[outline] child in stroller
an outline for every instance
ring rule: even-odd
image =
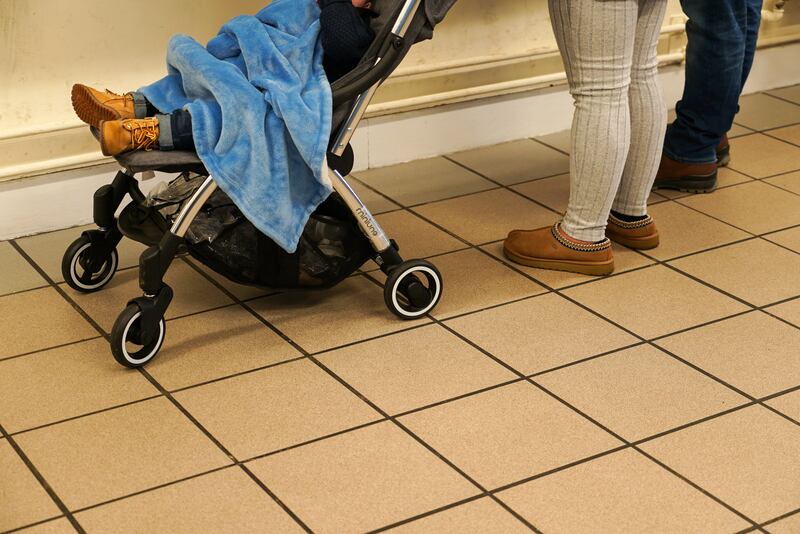
[[[122,152],[115,156],[122,168],[111,183],[103,186],[94,194],[94,220],[99,229],[85,232],[65,251],[61,270],[68,285],[79,292],[98,292],[112,280],[118,264],[116,247],[124,235],[151,246],[140,257],[139,283],[144,296],[129,301],[112,328],[110,338],[112,356],[123,366],[141,368],[155,357],[164,343],[166,328],[164,316],[174,294],[163,279],[176,255],[185,252],[234,281],[272,289],[329,288],[348,277],[371,257],[386,275],[383,298],[390,311],[403,320],[418,319],[433,310],[442,296],[442,278],[436,267],[426,260],[404,261],[395,242],[391,241],[344,177],[353,167],[352,137],[379,85],[399,65],[414,43],[430,38],[434,26],[443,19],[456,0],[373,0],[369,22],[376,38],[355,67],[332,84],[333,104],[332,133],[327,155],[327,173],[335,192],[312,215],[295,253],[288,254],[237,213],[196,154],[185,150],[135,150]],[[153,171],[182,174],[175,183],[193,184],[172,215],[167,216],[152,207],[138,185],[136,174]],[[191,240],[192,233],[204,234],[201,227],[211,219],[221,228],[214,239]],[[346,3],[359,8],[359,3],[346,0],[321,0],[321,5]],[[157,230],[156,236],[141,229],[148,224]],[[117,216],[126,195],[133,199]]]
[[[80,119],[99,131],[99,139],[103,155],[114,156],[133,150],[194,150],[191,114],[186,110],[158,110],[141,92],[131,92],[120,95],[107,90],[103,91],[77,83],[72,90],[72,102],[74,110]],[[325,52],[323,63],[329,81],[334,82],[355,68],[373,41],[374,35],[369,23],[374,14],[369,0],[319,0],[320,12],[320,38]]]

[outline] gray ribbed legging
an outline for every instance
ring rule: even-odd
[[[611,209],[624,214],[638,216],[647,214],[647,201],[659,164],[666,127],[666,111],[657,75],[657,44],[668,0],[549,0],[551,20],[565,66],[576,109],[572,127],[571,186],[569,205],[562,224],[563,229],[573,238],[595,242],[604,239],[607,220]]]

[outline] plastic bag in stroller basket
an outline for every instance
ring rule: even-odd
[[[274,289],[329,288],[342,281],[364,264],[374,254],[370,245],[359,229],[348,209],[335,194],[323,203],[312,215],[303,233],[296,252],[290,255],[268,237],[255,228],[241,213],[223,191],[217,189],[193,223],[187,236],[190,254],[206,265],[235,282]]]

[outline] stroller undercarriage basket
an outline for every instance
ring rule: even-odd
[[[305,228],[295,253],[288,253],[244,218],[225,193],[218,189],[197,216],[187,235],[189,253],[196,259],[235,282],[273,289],[322,289],[332,287],[348,277],[374,255],[369,243],[359,229],[355,221],[337,196],[333,195],[314,212]]]

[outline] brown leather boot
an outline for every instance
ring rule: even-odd
[[[598,276],[611,274],[614,269],[614,259],[609,239],[597,244],[585,244],[577,241],[565,234],[558,223],[553,226],[528,231],[516,230],[510,233],[504,244],[504,253],[507,258],[516,263],[537,268],[573,272],[581,274]]]
[[[609,216],[606,234],[609,239],[632,249],[645,250],[656,248],[661,241],[654,220],[648,215],[644,220],[629,222],[617,218],[613,213]]]
[[[160,131],[158,119],[154,118],[130,119],[101,122],[99,129],[100,133],[100,142],[103,154],[107,156],[116,156],[123,153],[135,150],[142,150],[149,151],[157,148]]]
[[[717,156],[717,167],[725,167],[729,165],[730,159],[730,146],[727,134],[722,137],[721,141],[716,150]]]
[[[81,84],[75,84],[72,89],[72,102],[74,110],[81,120],[94,127],[99,128],[101,122],[125,119],[136,118],[134,99],[130,94],[119,95],[109,91],[100,91]]]
[[[658,172],[654,183],[653,190],[668,189],[694,193],[707,193],[715,190],[717,183],[717,162],[708,164],[687,164],[676,161],[663,154]]]

